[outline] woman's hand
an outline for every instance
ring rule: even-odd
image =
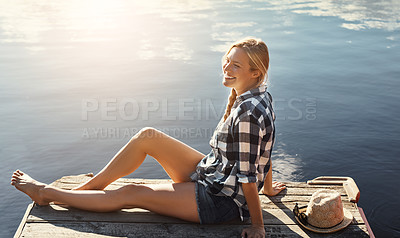
[[[241,237],[246,238],[264,238],[265,236],[265,231],[264,226],[252,226],[250,227],[244,228],[241,234]]]
[[[274,196],[278,194],[285,189],[286,189],[286,185],[285,184],[280,182],[274,181],[273,183],[272,181],[272,186],[268,188],[263,187],[262,192],[264,194],[268,196]]]

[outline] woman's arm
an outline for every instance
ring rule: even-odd
[[[268,196],[274,196],[276,195],[283,190],[286,189],[286,185],[280,182],[272,182],[272,163],[270,160],[270,165],[269,170],[266,176],[264,181],[264,185],[262,189],[261,188],[262,193]]]
[[[252,226],[248,228],[243,229],[242,236],[242,237],[246,237],[246,234],[248,238],[253,237],[265,237],[265,232],[262,213],[260,200],[259,199],[258,190],[256,184],[257,183],[242,183],[242,188],[244,193],[248,208],[250,213]]]

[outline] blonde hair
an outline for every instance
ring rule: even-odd
[[[250,70],[253,71],[259,70],[260,74],[258,78],[258,82],[257,87],[266,82],[267,77],[267,73],[269,66],[269,54],[267,45],[263,41],[259,39],[251,38],[246,38],[233,43],[222,59],[223,64],[227,57],[227,56],[234,47],[242,48],[247,54],[250,60],[249,59]],[[228,99],[228,103],[225,112],[224,117],[224,121],[226,120],[230,113],[232,107],[237,97],[236,91],[232,88]]]

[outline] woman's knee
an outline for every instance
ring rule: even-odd
[[[153,138],[160,137],[161,133],[163,133],[154,128],[150,127],[144,127],[135,135],[134,135],[132,139],[151,139]]]
[[[122,193],[123,196],[128,196],[133,193],[133,194],[138,192],[138,190],[140,190],[142,186],[134,184],[127,184],[129,185],[125,185],[117,189],[118,191],[119,189],[120,193]]]
[[[140,206],[140,202],[145,194],[148,190],[150,188],[140,185],[130,184],[122,187],[118,189],[119,193],[123,199],[123,206],[126,207],[136,207]]]
[[[134,144],[136,145],[147,154],[151,153],[154,148],[154,145],[159,142],[155,141],[163,137],[164,133],[154,128],[150,127],[144,127],[135,135],[131,138],[130,143],[130,144]]]

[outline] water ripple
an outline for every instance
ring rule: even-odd
[[[384,1],[364,0],[350,1],[320,0],[316,1],[300,0],[273,0],[268,2],[271,6],[264,8],[265,9],[278,11],[287,10],[299,14],[307,14],[313,16],[337,17],[345,21],[341,26],[341,27],[352,30],[375,29],[382,29],[392,31],[400,29],[400,17],[398,13],[400,12],[400,1]]]

